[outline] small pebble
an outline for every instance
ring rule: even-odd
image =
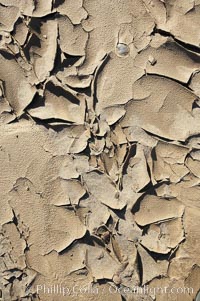
[[[119,194],[118,190],[115,194],[115,198],[118,199],[119,199],[120,194]]]
[[[109,242],[110,239],[110,235],[109,231],[104,232],[101,236],[101,237],[105,242]]]
[[[121,283],[121,278],[117,275],[115,274],[113,277],[113,281],[116,285],[120,285]]]
[[[129,46],[123,43],[118,43],[116,47],[117,53],[119,56],[124,56],[128,55],[129,51],[130,51]]]
[[[157,60],[151,55],[150,54],[148,61],[149,61],[151,65],[155,65],[157,62]]]
[[[133,240],[134,243],[138,243],[139,240],[138,237],[134,237]]]
[[[97,259],[100,260],[103,258],[104,258],[104,253],[102,252],[98,255]]]
[[[124,262],[128,261],[128,259],[127,255],[123,255],[122,258]]]

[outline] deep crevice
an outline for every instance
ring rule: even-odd
[[[108,55],[106,55],[102,61],[100,67],[98,68],[96,68],[95,74],[94,85],[94,89],[93,94],[94,92],[93,98],[94,98],[93,100],[94,110],[96,106],[97,102],[98,104],[97,92],[96,94],[97,90],[97,80],[100,73],[101,73],[105,66],[108,62],[110,60],[110,56]]]
[[[137,260],[136,258],[138,273],[139,274],[140,286],[142,284],[143,276],[143,267],[141,257],[138,251],[137,252]]]
[[[155,35],[157,33],[165,37],[169,37],[173,38],[174,41],[181,46],[187,50],[190,51],[197,53],[199,53],[200,55],[200,47],[193,45],[189,43],[184,42],[178,39],[172,34],[171,33],[161,29],[158,29],[155,25],[155,27],[152,34]]]

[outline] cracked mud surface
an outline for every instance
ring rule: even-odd
[[[200,33],[200,0],[193,0],[0,0],[0,197],[0,301],[60,301],[64,300],[129,301],[200,301],[200,254],[199,250],[200,230]],[[145,288],[193,288],[185,293],[162,293],[151,290],[139,294],[133,293],[135,287]],[[61,291],[55,289],[56,284],[72,289],[76,286],[76,292],[70,291],[63,296]]]

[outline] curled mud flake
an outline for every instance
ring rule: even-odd
[[[129,54],[130,50],[128,45],[123,43],[118,43],[116,47],[116,49],[117,55],[121,56],[125,56]]]
[[[200,72],[195,72],[197,73],[194,73],[191,79],[190,87],[199,98],[200,96]]]
[[[132,96],[134,100],[131,100],[126,107],[127,112],[121,123],[121,127],[137,126],[147,131],[152,134],[172,140],[177,140],[184,141],[187,137],[199,132],[199,125],[198,125],[199,115],[191,114],[192,110],[192,105],[196,97],[191,91],[178,83],[160,76],[146,75],[133,84],[133,92]],[[142,85],[144,89],[140,89]],[[135,99],[139,100],[141,101],[135,101]],[[176,104],[174,101],[176,98]]]
[[[58,19],[59,38],[60,40],[60,47],[63,52],[68,55],[75,56],[85,56],[85,49],[87,44],[88,36],[88,32],[84,31],[81,25],[78,25],[74,26],[69,19],[70,18],[64,17],[62,15],[62,17]]]
[[[63,0],[55,0],[53,5],[58,13],[61,15],[66,16],[69,18],[72,23],[72,24],[77,25],[82,23],[80,22],[86,19],[88,14],[86,10],[84,9],[83,4],[83,0],[76,0],[78,1],[70,0],[65,1]]]
[[[196,296],[195,301],[200,301],[200,289]]]
[[[109,254],[109,253],[95,246],[88,246],[87,251],[87,266],[90,270],[93,276],[96,280],[105,279],[112,279],[114,274],[116,274],[118,269],[119,269],[119,265]]]
[[[30,107],[29,114],[33,117],[38,118],[42,120],[54,118],[55,119],[72,122],[79,124],[84,124],[85,108],[85,99],[78,99],[75,95],[71,94],[69,90],[67,90],[61,86],[54,85],[53,82],[49,82],[46,86],[44,93],[44,102],[41,106],[41,100],[35,101],[34,108]]]
[[[34,68],[35,74],[37,77],[36,83],[42,82],[49,77],[50,73],[53,69],[57,51],[57,33],[58,35],[57,21],[48,19],[46,22],[41,22],[41,19],[38,19],[38,27],[33,23],[35,22],[30,23],[30,29],[34,32],[28,41],[25,50],[29,58],[30,62]]]
[[[98,173],[93,171],[89,173],[83,174],[83,179],[87,187],[89,193],[94,196],[95,199],[99,202],[109,207],[114,209],[121,210],[125,207],[126,203],[122,198],[117,199],[115,198],[116,190],[114,185],[108,176],[105,174]],[[107,189],[104,188],[107,187]]]
[[[142,226],[148,225],[157,222],[165,221],[176,218],[181,218],[184,212],[184,208],[183,204],[176,199],[168,200],[152,195],[146,195],[141,202],[139,211],[135,213],[135,219],[136,223]]]
[[[158,261],[160,260],[155,261],[144,248],[140,245],[138,245],[138,251],[140,256],[143,269],[142,279],[142,283],[143,285],[148,282],[157,277],[162,276],[166,276],[167,271],[168,267],[168,261],[164,260],[162,261]]]
[[[194,264],[188,276],[185,280],[185,285],[186,287],[190,287],[194,290],[191,291],[191,294],[192,300],[197,301],[199,301],[200,299],[199,281],[200,279],[200,266],[196,264]]]

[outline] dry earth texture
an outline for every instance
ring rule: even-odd
[[[199,249],[200,233],[200,16],[200,0],[0,0],[0,225],[0,301],[61,301],[66,300],[79,301],[185,301],[200,300],[200,253]]]

